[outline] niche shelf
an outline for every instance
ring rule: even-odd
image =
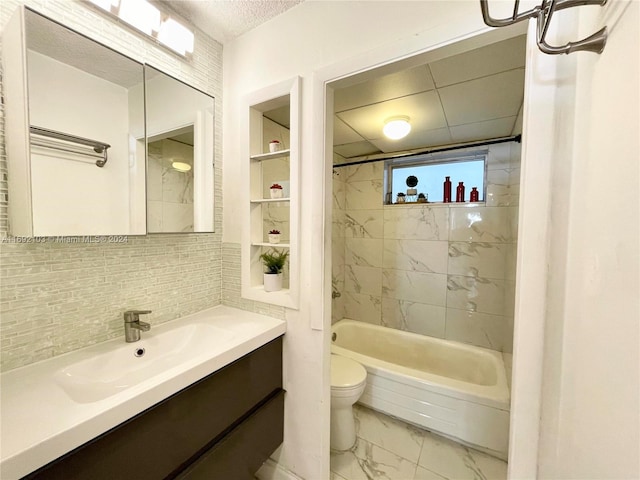
[[[263,153],[251,155],[251,160],[261,161],[265,160],[281,158],[285,157],[290,156],[291,149],[286,149],[273,152]]]
[[[290,198],[280,198],[274,199],[268,198],[264,198],[262,199],[253,199],[249,201],[252,203],[269,203],[286,202],[290,202]]]
[[[273,244],[266,242],[254,242],[256,243],[252,243],[252,246],[266,247],[270,247],[288,249],[291,247],[290,244],[282,243],[277,244]]]
[[[245,112],[243,128],[247,141],[243,142],[242,153],[243,178],[249,183],[249,197],[243,208],[243,218],[241,272],[242,276],[241,294],[243,298],[294,309],[298,309],[299,293],[299,165],[300,76],[246,95],[243,107]],[[283,289],[277,292],[265,292],[263,282],[263,266],[259,258],[262,253],[271,249],[288,250],[289,256],[285,271],[285,284]],[[269,188],[272,183],[281,183],[284,188],[284,198],[269,199]],[[267,241],[268,231],[275,228],[282,231],[284,243],[272,244]],[[268,143],[277,132],[280,143],[287,148],[274,152],[268,152]]]

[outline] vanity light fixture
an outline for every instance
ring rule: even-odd
[[[128,25],[152,38],[157,42],[182,56],[189,58],[194,51],[194,32],[161,10],[157,6],[146,0],[85,0],[108,14],[116,17]]]
[[[110,12],[112,12],[112,10],[117,11],[118,6],[120,0],[89,0],[90,2],[104,10]]]
[[[193,32],[172,18],[166,18],[161,24],[157,37],[158,41],[180,54],[187,57],[193,53],[194,41],[194,36]]]
[[[121,0],[119,5],[118,16],[120,19],[149,36],[153,36],[154,32],[158,32],[160,27],[161,14],[157,7],[145,0]]]
[[[172,167],[177,171],[185,173],[191,170],[192,166],[188,164],[183,162],[175,161],[173,162],[172,163]]]
[[[407,116],[396,116],[390,118],[386,120],[384,125],[383,130],[384,135],[390,139],[395,140],[401,139],[405,137],[410,133],[411,129],[411,125],[409,122],[410,118]]]

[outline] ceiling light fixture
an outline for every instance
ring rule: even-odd
[[[393,140],[397,140],[406,137],[410,133],[411,129],[410,120],[408,116],[396,116],[390,118],[386,120],[383,128],[383,132],[385,136]]]
[[[172,163],[172,167],[176,170],[180,172],[186,172],[190,171],[192,167],[188,164],[183,162],[175,161],[173,162]]]

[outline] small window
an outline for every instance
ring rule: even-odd
[[[439,156],[429,154],[404,160],[400,159],[388,160],[386,164],[386,204],[396,203],[398,193],[405,194],[407,202],[417,202],[421,193],[429,203],[443,202],[444,182],[446,177],[449,177],[452,185],[452,202],[456,201],[456,188],[459,182],[463,182],[465,189],[465,201],[469,202],[472,188],[476,187],[479,194],[478,201],[484,201],[485,195],[485,168],[487,151],[472,154]],[[411,185],[415,185],[412,189]]]

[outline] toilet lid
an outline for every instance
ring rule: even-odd
[[[365,368],[357,362],[349,358],[333,354],[331,356],[331,387],[352,387],[363,383],[366,379],[367,373]]]

